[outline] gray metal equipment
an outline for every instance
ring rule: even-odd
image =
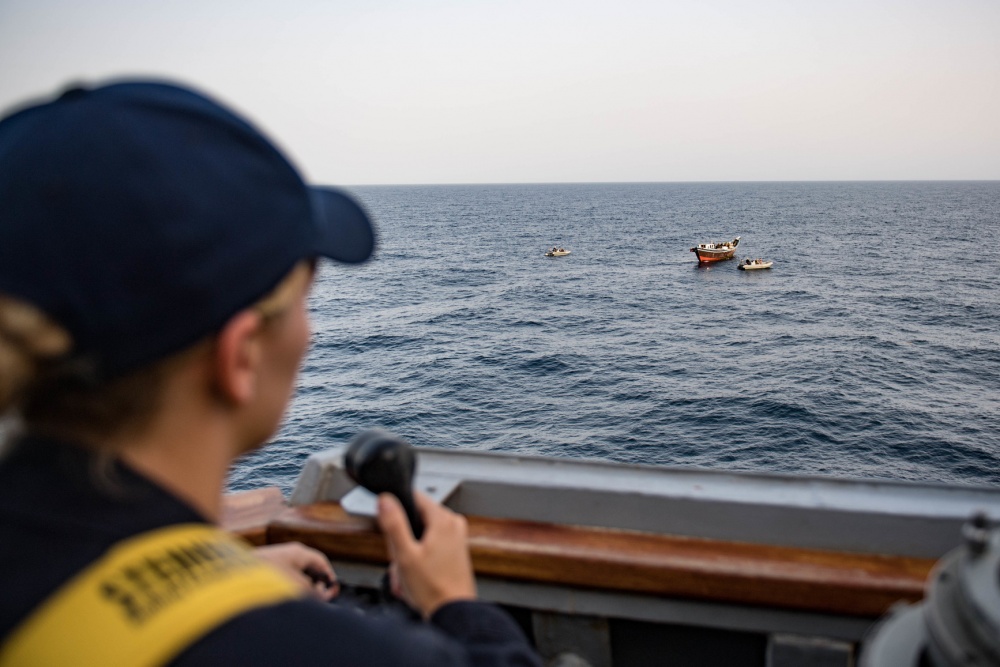
[[[860,667],[973,667],[1000,666],[1000,528],[991,527],[986,516],[979,513],[963,527],[965,544],[946,555],[929,576],[925,601],[916,605],[902,605],[896,608],[872,630],[862,647]]]

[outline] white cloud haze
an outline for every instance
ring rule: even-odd
[[[1,0],[0,5],[0,106],[5,108],[29,97],[50,94],[71,80],[98,80],[125,75],[153,75],[192,83],[240,109],[283,145],[313,181],[343,184],[622,181],[931,179],[1000,179],[1000,4],[994,0],[808,3],[779,0],[686,2],[601,1],[589,2],[438,0],[343,2],[317,0],[135,3],[122,0]]]

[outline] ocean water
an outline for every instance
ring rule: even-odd
[[[315,337],[285,423],[270,445],[240,462],[229,481],[233,490],[273,484],[289,490],[307,456],[374,426],[390,429],[417,445],[649,464],[984,485],[1000,484],[1000,182],[847,182],[839,183],[718,183],[361,187],[351,190],[372,212],[381,235],[375,260],[358,268],[324,264],[310,302]],[[773,259],[770,271],[742,272],[734,260],[699,268],[691,245],[742,236],[737,255]],[[554,244],[573,251],[565,258],[542,256]]]

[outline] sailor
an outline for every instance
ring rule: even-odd
[[[391,496],[380,497],[378,519],[393,558],[399,592],[423,620],[418,623],[389,614],[372,616],[304,594],[302,571],[311,567],[332,582],[332,571],[319,553],[299,548],[270,557],[299,572],[297,580],[262,559],[240,541],[217,528],[228,468],[236,458],[260,447],[279,426],[310,336],[306,298],[322,257],[353,265],[367,260],[374,248],[374,230],[363,208],[341,191],[306,186],[288,160],[248,122],[202,94],[167,83],[132,81],[88,89],[78,88],[0,119],[0,416],[16,420],[0,464],[0,665],[421,665],[540,665],[518,626],[501,609],[477,599],[464,518],[423,496],[416,498],[427,528],[420,542],[414,539],[400,504]]]

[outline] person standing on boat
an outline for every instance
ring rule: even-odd
[[[321,257],[351,264],[365,262],[374,250],[374,231],[364,209],[338,190],[308,187],[281,153],[249,123],[200,93],[165,83],[136,81],[67,91],[55,100],[25,108],[0,120],[0,416],[18,421],[0,462],[0,559],[0,666],[17,665],[434,665],[540,665],[513,619],[493,605],[478,601],[462,517],[420,495],[418,501],[427,529],[416,542],[398,500],[381,496],[378,513],[405,599],[425,618],[420,624],[389,615],[369,616],[315,599],[289,570],[317,569],[330,578],[329,565],[318,552],[298,547],[265,554],[286,569],[273,566],[217,527],[227,472],[234,459],[257,448],[276,432],[310,338],[306,299]]]

